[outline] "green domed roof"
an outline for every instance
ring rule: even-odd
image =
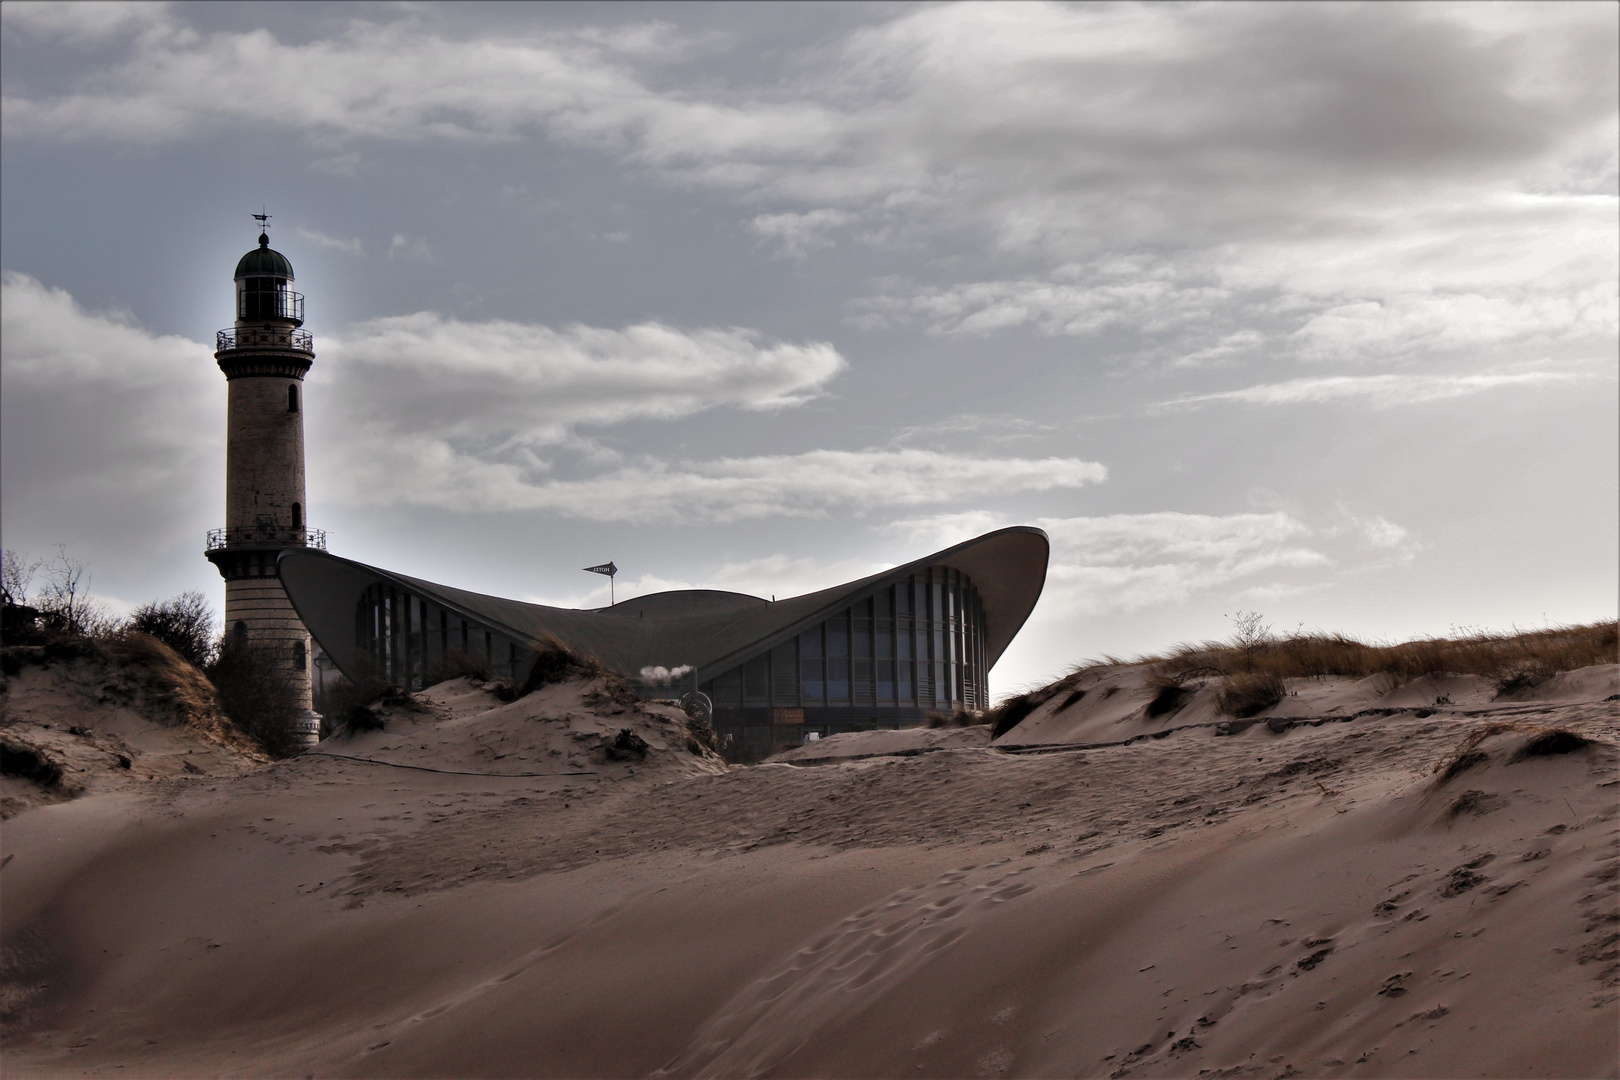
[[[293,278],[294,274],[289,260],[280,253],[269,248],[267,235],[261,234],[259,247],[243,256],[236,267],[235,279],[253,276],[271,276]]]

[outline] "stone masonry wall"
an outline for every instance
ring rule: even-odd
[[[312,709],[311,637],[297,615],[278,578],[249,577],[226,581],[225,622],[227,633],[234,633],[237,622],[246,623],[249,641],[265,644],[281,656],[295,675],[303,708]]]
[[[307,526],[305,488],[302,381],[283,377],[244,377],[229,381],[227,461],[227,528],[251,528],[263,520],[285,529],[293,529],[292,503],[298,503]],[[299,411],[290,413],[287,407],[289,386],[299,387]]]

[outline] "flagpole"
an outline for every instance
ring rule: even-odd
[[[616,606],[616,577],[617,567],[611,560],[607,563],[582,569],[586,572],[604,574],[610,578],[610,607]]]

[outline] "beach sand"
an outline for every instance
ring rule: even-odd
[[[271,765],[212,746],[200,773],[173,766],[180,742],[120,767],[108,733],[72,736],[109,749],[77,751],[79,797],[18,801],[3,831],[5,1075],[734,1076],[1613,1076],[1620,1074],[1619,739],[1614,666],[1570,673],[1507,701],[1470,686],[1301,685],[1254,724],[1225,724],[1203,690],[1173,716],[1146,719],[1142,670],[1100,668],[1067,709],[1055,698],[994,743],[985,727],[841,737],[752,767],[730,767],[688,744],[677,712],[627,703],[597,683],[566,683],[505,705],[464,679],[430,689],[376,732],[325,741],[315,753]],[[62,742],[68,717],[20,694],[14,681],[7,739]],[[606,748],[627,728],[646,743],[646,758],[610,759]]]

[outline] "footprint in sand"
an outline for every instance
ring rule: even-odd
[[[864,998],[858,993],[897,973],[927,962],[965,937],[969,929],[950,921],[971,907],[987,911],[1034,892],[1037,887],[1013,873],[997,872],[1004,863],[958,868],[924,884],[907,887],[852,914],[796,952],[786,967],[755,983],[719,1012],[683,1058],[667,1067],[674,1072],[687,1068],[681,1062],[704,1061],[702,1068],[758,1072],[783,1051],[778,1039],[787,1019],[816,1013],[858,1011]],[[973,881],[977,869],[984,880]]]

